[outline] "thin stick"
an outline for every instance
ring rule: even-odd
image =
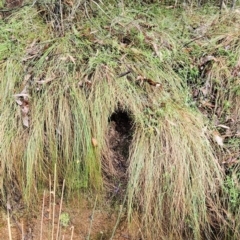
[[[49,194],[50,192],[49,200],[49,221],[51,218],[51,199],[52,201],[51,196],[51,191],[52,193],[51,186],[51,176],[49,173]]]
[[[65,184],[65,180],[64,178],[63,183],[61,197],[60,205],[59,214],[58,220],[57,231],[56,240],[58,239],[59,232],[60,220],[62,208],[63,198]]]
[[[9,240],[12,240],[12,235],[11,231],[10,220],[9,209],[7,209],[7,218],[8,226]]]
[[[73,240],[74,228],[74,226],[72,226],[71,229],[71,239],[69,240]]]
[[[45,191],[44,189],[43,195],[42,210],[41,222],[40,233],[40,240],[42,240],[43,225],[44,213],[45,199]]]
[[[54,240],[54,225],[55,213],[56,197],[56,174],[57,176],[56,171],[56,165],[55,163],[54,172],[54,182],[53,197],[53,207],[52,222],[52,238],[50,239]]]
[[[200,39],[205,37],[205,35],[204,35],[197,37],[186,43],[181,47],[181,49],[187,46],[193,42]]]
[[[24,240],[24,224],[22,219],[21,224],[21,228],[22,236],[22,240]]]
[[[93,212],[91,218],[90,226],[88,235],[87,240],[91,239],[90,238],[91,231],[92,227],[92,224],[94,219],[94,215],[96,207],[97,199],[97,195],[95,200]]]

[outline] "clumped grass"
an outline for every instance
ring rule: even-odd
[[[185,50],[181,57],[186,65],[182,65],[181,62],[175,61],[178,65],[177,71],[181,77],[185,79],[192,91],[194,99],[191,100],[190,105],[198,107],[208,118],[212,123],[212,127],[224,141],[224,146],[220,150],[215,147],[215,153],[217,153],[218,160],[224,168],[227,175],[224,181],[226,197],[223,197],[227,211],[225,219],[235,224],[238,222],[238,215],[232,209],[240,207],[236,205],[235,197],[239,194],[236,186],[239,182],[235,176],[239,171],[239,131],[237,126],[239,125],[239,96],[238,92],[239,84],[238,76],[239,68],[239,35],[237,31],[239,24],[239,15],[233,11],[232,14],[227,13],[220,15],[213,15],[204,19],[205,14],[202,16],[194,15],[195,22],[190,23],[195,27],[190,27],[188,22],[185,33],[189,39],[189,33],[195,37],[194,41],[189,40]],[[230,235],[230,240],[234,234],[237,240],[239,228],[236,224],[234,230],[232,231],[233,235]],[[232,175],[232,166],[235,170],[235,175]],[[188,21],[193,18],[187,17]],[[190,52],[190,58],[188,58]]]
[[[127,205],[127,214],[129,223],[138,222],[142,237],[146,239],[211,239],[219,234],[224,237],[231,231],[237,240],[236,223],[224,218],[226,214],[222,208],[228,200],[222,188],[224,180],[224,172],[210,143],[208,127],[204,118],[188,91],[191,86],[201,88],[204,83],[206,74],[211,88],[206,94],[210,96],[214,92],[215,103],[212,113],[221,118],[229,113],[239,116],[238,78],[231,77],[231,67],[240,67],[235,63],[240,58],[232,52],[238,51],[238,38],[237,31],[231,31],[229,21],[237,24],[239,16],[223,16],[219,18],[226,29],[220,33],[215,18],[197,27],[206,27],[195,31],[188,23],[190,16],[178,9],[172,10],[156,7],[158,5],[144,6],[137,4],[131,8],[126,5],[116,5],[114,1],[108,5],[92,3],[79,6],[82,12],[72,15],[67,11],[62,13],[58,20],[61,25],[60,33],[42,12],[33,7],[24,7],[5,20],[6,24],[1,19],[0,48],[0,121],[1,197],[6,205],[6,193],[14,195],[14,191],[9,188],[14,183],[22,194],[25,203],[29,206],[33,204],[38,191],[48,185],[49,175],[58,176],[58,182],[66,181],[66,190],[68,194],[77,190],[100,192],[107,191],[102,169],[104,165],[102,153],[108,151],[106,137],[109,125],[109,117],[116,111],[121,110],[127,112],[133,121],[133,134],[128,161],[128,181],[126,193]],[[211,56],[212,68],[206,73],[205,68],[209,61],[199,63],[204,56]],[[120,77],[125,71],[130,71],[126,76]],[[93,137],[97,142],[97,146],[92,143]],[[204,37],[198,34],[204,30]],[[221,90],[228,87],[230,92]],[[56,164],[57,173],[53,173]],[[215,34],[209,35],[212,30]],[[225,184],[225,189],[230,186]]]
[[[221,184],[221,173],[217,161],[211,153],[209,144],[206,140],[201,129],[203,129],[203,124],[193,113],[187,113],[186,109],[182,109],[173,105],[173,109],[166,111],[164,117],[160,118],[157,124],[158,133],[153,131],[150,135],[148,130],[138,130],[134,139],[134,147],[132,151],[130,166],[130,176],[128,193],[129,195],[129,209],[131,209],[137,201],[137,207],[142,213],[142,221],[146,226],[148,238],[163,236],[163,239],[176,239],[176,236],[181,236],[188,235],[189,231],[194,235],[187,236],[199,239],[203,228],[205,233],[211,235],[211,227],[209,223],[209,212],[214,211],[218,211],[217,206],[219,202],[217,195],[213,198],[213,194],[218,192],[218,184]],[[209,207],[213,200],[214,206]]]

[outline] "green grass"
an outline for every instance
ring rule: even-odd
[[[0,145],[1,173],[0,177],[3,202],[5,204],[7,191],[14,195],[11,185],[15,184],[23,196],[24,202],[29,206],[34,205],[39,190],[47,186],[56,164],[59,186],[65,178],[67,195],[80,190],[103,193],[107,191],[102,169],[103,162],[102,153],[107,150],[106,134],[109,126],[109,117],[116,111],[121,110],[127,112],[133,121],[133,134],[128,161],[128,181],[126,194],[129,225],[137,221],[144,239],[211,239],[219,232],[223,237],[232,231],[232,237],[239,237],[235,222],[225,218],[223,207],[228,200],[228,191],[232,190],[231,179],[225,178],[218,152],[214,152],[207,120],[198,109],[200,100],[195,103],[189,90],[203,88],[206,81],[198,68],[200,61],[204,56],[213,55],[219,61],[213,61],[210,69],[209,80],[211,87],[206,98],[214,96],[215,106],[209,117],[210,127],[217,128],[211,122],[217,113],[220,120],[229,114],[238,120],[239,108],[238,79],[230,74],[239,58],[238,32],[234,30],[239,22],[239,17],[227,15],[219,16],[217,12],[206,15],[204,8],[200,13],[175,9],[171,10],[155,5],[147,6],[126,4],[118,7],[113,0],[109,5],[91,3],[91,7],[82,5],[72,20],[66,8],[62,19],[57,19],[58,23],[62,23],[60,32],[53,29],[37,9],[32,7],[25,7],[8,17],[6,24],[1,19],[0,46]],[[16,98],[23,103],[28,102],[29,127],[23,127],[21,108],[15,101],[14,94],[22,93],[23,89],[29,96]],[[138,76],[145,77],[161,84],[161,88],[150,86],[146,81],[140,82]],[[199,31],[194,31],[196,23],[198,27],[205,26],[204,37],[198,38]],[[131,68],[132,72],[126,78],[117,76]],[[98,147],[92,146],[92,137],[98,141]],[[228,214],[236,214],[227,205]],[[228,190],[222,192],[222,185]],[[56,17],[50,14],[50,19]]]

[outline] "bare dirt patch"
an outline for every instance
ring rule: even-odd
[[[19,217],[15,222],[12,217],[10,220],[11,224],[11,232],[13,240],[30,240],[41,239],[43,240],[52,239],[52,232],[53,230],[53,239],[76,240],[83,240],[87,239],[100,240],[109,240],[113,233],[114,232],[114,237],[112,239],[118,240],[133,239],[130,235],[126,227],[125,223],[121,221],[115,232],[114,228],[117,222],[117,215],[107,207],[101,206],[94,208],[92,201],[86,199],[78,200],[77,199],[73,200],[67,204],[63,204],[62,210],[60,214],[60,199],[57,200],[55,207],[55,216],[54,221],[52,219],[52,210],[50,210],[49,199],[48,195],[45,200],[43,222],[42,219],[42,206],[39,205],[38,210],[28,214],[32,217],[27,217],[25,213],[23,217]],[[1,239],[10,239],[7,224],[7,214],[2,211],[0,219],[0,233]],[[57,236],[59,213],[61,217],[59,228],[58,239]],[[42,225],[42,234],[41,231],[41,223]]]

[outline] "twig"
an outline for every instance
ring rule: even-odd
[[[51,218],[51,176],[49,173],[49,194],[50,192],[49,199],[49,221]]]
[[[7,209],[7,218],[8,226],[9,240],[12,240],[11,225],[10,227],[11,222],[10,224],[10,218],[9,209]]]
[[[183,48],[187,46],[193,42],[206,36],[203,35],[199,37],[197,37],[188,42],[184,44],[181,48]]]
[[[63,198],[64,191],[65,185],[65,180],[64,178],[63,183],[61,197],[60,205],[59,214],[58,220],[57,231],[56,239],[58,239],[59,232],[60,220],[62,208]]]
[[[41,222],[40,233],[40,240],[42,240],[43,225],[44,212],[45,198],[45,189],[43,195],[42,210]]]
[[[21,224],[21,228],[22,236],[22,240],[25,240],[24,231],[24,225],[22,220]]]
[[[129,70],[125,72],[118,75],[118,78],[124,77],[125,76],[133,71],[134,70],[130,69]]]
[[[73,225],[71,228],[71,239],[69,240],[73,240],[74,227]]]
[[[56,197],[56,186],[57,178],[56,174],[57,176],[56,169],[56,165],[55,163],[54,172],[54,182],[53,197],[53,211],[52,218],[53,216],[52,223],[52,240],[54,240],[54,227],[55,213]]]

